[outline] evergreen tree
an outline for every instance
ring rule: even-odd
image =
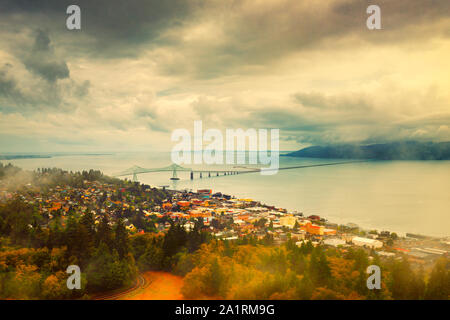
[[[409,263],[405,257],[402,261],[394,263],[391,276],[391,287],[392,297],[397,300],[401,300],[410,299],[411,293],[411,288],[413,273]]]
[[[441,300],[450,298],[450,274],[449,267],[450,269],[450,264],[448,259],[444,257],[438,260],[435,265],[432,271],[427,285],[425,297],[427,299]]]
[[[114,246],[118,253],[120,259],[122,259],[129,253],[128,234],[126,228],[122,219],[118,219],[117,224],[116,222],[114,233],[115,235]]]
[[[326,286],[331,279],[331,270],[328,262],[324,252],[320,247],[316,247],[313,251],[310,258],[309,270],[309,274],[313,283],[319,286]]]
[[[109,224],[109,220],[107,216],[105,216],[107,215],[103,216],[99,224],[97,232],[96,242],[96,246],[99,246],[100,242],[104,242],[108,247],[109,248],[113,248],[113,233],[110,225]]]

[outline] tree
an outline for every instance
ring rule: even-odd
[[[104,242],[109,248],[113,248],[113,235],[111,227],[109,224],[109,220],[107,216],[105,215],[104,215],[101,220],[98,227],[96,239],[96,246],[99,246],[100,242]]]
[[[391,280],[391,290],[393,298],[399,300],[411,299],[412,293],[412,280],[414,276],[409,263],[407,259],[403,258],[401,262],[395,262],[392,269]]]
[[[434,266],[429,279],[426,290],[425,299],[432,299],[437,300],[437,299],[441,300],[450,298],[450,273],[449,268],[450,266],[448,258],[443,257],[436,261],[435,266]]]
[[[53,275],[48,276],[45,280],[42,286],[42,292],[41,294],[42,298],[47,299],[53,300],[58,299],[64,299],[69,298],[71,294],[71,290],[68,289],[66,283],[66,275],[60,271]]]
[[[119,255],[119,258],[122,259],[127,255],[129,251],[128,234],[125,226],[122,219],[118,219],[117,223],[116,223],[114,232],[115,236],[114,246],[117,251]]]
[[[165,256],[170,257],[177,253],[186,243],[187,238],[187,234],[185,230],[182,226],[178,225],[172,224],[167,233],[164,239],[163,246],[162,248]]]
[[[92,211],[88,211],[82,216],[80,220],[80,224],[84,226],[87,232],[88,236],[88,242],[93,244],[95,241],[96,232],[95,227],[95,219],[93,214]]]
[[[163,267],[164,256],[163,251],[161,248],[153,244],[148,246],[144,254],[141,255],[138,261],[138,265],[139,269],[143,271],[152,270],[161,270]]]
[[[297,294],[299,298],[300,299],[305,300],[309,300],[311,297],[314,290],[314,286],[309,276],[305,275],[304,275],[300,281],[299,285],[297,289]]]
[[[99,291],[112,290],[125,285],[129,278],[130,274],[126,266],[126,260],[119,261],[119,254],[115,250],[111,253],[105,243],[101,242],[98,248],[94,253],[90,262],[86,269],[87,277],[87,284],[89,291],[94,292]]]
[[[309,268],[309,273],[313,282],[316,286],[326,286],[331,279],[331,270],[328,262],[324,252],[320,247],[316,247],[311,254]]]
[[[192,271],[195,266],[193,255],[186,252],[181,252],[176,255],[179,255],[178,260],[177,258],[178,262],[174,270],[174,273],[179,275],[184,276],[190,272]]]
[[[223,282],[224,282],[224,274],[222,270],[222,268],[217,257],[215,257],[210,265],[210,266],[207,273],[206,274],[205,285],[206,283],[206,289],[207,289],[205,293],[210,296],[216,296],[220,294]]]
[[[19,264],[16,269],[16,271],[10,285],[10,291],[15,299],[30,299],[35,298],[39,296],[40,288],[40,275],[36,266],[32,265],[27,265]]]
[[[189,253],[196,252],[194,251],[198,250],[202,242],[202,239],[201,234],[197,225],[195,225],[193,230],[191,232],[187,233],[187,248]]]
[[[426,285],[424,279],[424,271],[422,267],[420,265],[420,269],[412,274],[411,285],[411,292],[410,299],[417,300],[423,299],[425,294]]]

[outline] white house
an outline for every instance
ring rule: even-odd
[[[343,240],[338,238],[328,238],[323,241],[324,244],[327,245],[337,247],[340,245],[344,245],[347,243]]]
[[[360,237],[354,237],[352,238],[352,242],[354,245],[361,246],[371,248],[379,248],[383,247],[383,243],[382,242],[378,240]]]

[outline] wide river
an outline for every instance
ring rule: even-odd
[[[148,173],[138,175],[139,181],[154,186],[166,185],[180,189],[189,189],[208,188],[238,197],[252,198],[263,203],[298,211],[308,215],[315,214],[324,217],[333,222],[345,224],[351,222],[368,229],[396,231],[402,234],[407,232],[438,236],[450,236],[450,161],[372,161],[366,162],[278,171],[276,175],[266,176],[256,173],[208,178],[206,173],[200,180],[197,173],[193,182],[189,178],[188,173],[179,173],[180,180],[175,185],[169,180],[171,173]],[[35,169],[39,167],[56,167],[68,170],[101,169],[105,174],[111,175],[135,165],[146,168],[165,167],[171,163],[169,153],[116,153],[108,155],[63,155],[50,158],[2,160],[3,163],[10,162],[25,169]],[[280,157],[280,167],[335,162],[340,160]],[[185,167],[201,168],[199,166],[185,165]],[[208,168],[222,168],[220,165]]]

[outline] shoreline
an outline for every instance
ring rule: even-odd
[[[364,219],[355,219],[341,218],[340,212],[344,210],[340,209],[335,212],[328,210],[323,211],[319,210],[310,210],[304,211],[300,206],[296,207],[289,205],[288,206],[285,201],[273,202],[277,206],[286,208],[290,211],[307,212],[309,216],[316,214],[324,217],[330,222],[337,223],[341,225],[345,225],[348,223],[356,223],[362,230],[369,231],[374,229],[380,231],[387,230],[391,230],[399,235],[404,236],[408,233],[417,234],[432,238],[445,238],[450,237],[450,233],[431,233],[423,232],[418,228],[413,228],[411,229],[386,225],[368,223],[360,220],[367,220],[367,217],[361,217]],[[255,196],[248,195],[248,192],[237,192],[231,191],[229,193],[241,198],[252,197],[260,202],[265,202],[264,198],[259,198]],[[189,185],[184,183],[190,181],[183,181],[182,185],[177,188],[178,190],[191,189]],[[220,187],[215,187],[216,183],[211,183],[214,189],[220,190]],[[26,161],[32,161],[38,158],[33,158],[31,159],[26,159]],[[8,160],[0,160],[0,162],[8,163]],[[73,170],[69,168],[64,170],[72,171]],[[272,204],[270,199],[267,203]],[[37,170],[35,169],[26,169],[24,170]],[[168,189],[172,189],[171,185]],[[157,183],[155,186],[159,187]],[[97,153],[98,156],[101,153]],[[72,154],[68,156],[74,156]],[[91,157],[93,154],[89,154]],[[394,160],[389,162],[395,162]]]
[[[371,231],[375,230],[378,232],[382,232],[386,231],[392,233],[396,233],[400,237],[404,238],[408,238],[407,234],[430,239],[445,239],[450,238],[450,234],[446,235],[432,235],[420,232],[402,231],[395,230],[395,228],[391,228],[387,227],[385,228],[375,227],[368,227],[367,224],[352,221],[342,222],[337,222],[335,218],[328,219],[329,216],[316,213],[311,213],[305,214],[305,212],[299,209],[293,210],[288,209],[281,207],[276,206],[274,207],[284,209],[289,213],[295,212],[302,213],[304,218],[307,219],[307,216],[314,215],[318,215],[322,218],[328,223],[336,224],[339,226],[346,226],[350,224],[354,224],[357,225],[359,230],[369,233]],[[196,192],[192,189],[185,188],[175,189],[170,189],[166,188],[166,190],[174,192],[178,192],[189,191]],[[248,197],[245,195],[236,195],[234,194],[230,196],[235,199],[243,199]],[[251,198],[255,201],[261,203],[261,205],[272,206],[274,205],[266,203],[259,199],[255,199]],[[215,190],[215,192],[223,192],[219,190]]]

